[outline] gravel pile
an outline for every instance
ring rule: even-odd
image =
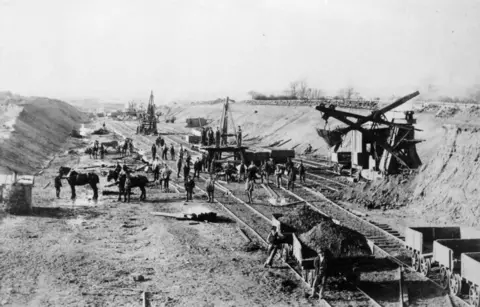
[[[308,231],[318,224],[324,221],[331,221],[331,219],[310,208],[308,205],[303,205],[296,208],[290,212],[278,218],[278,219],[282,224],[283,229],[281,230],[284,232],[292,232],[303,233]]]
[[[320,223],[309,231],[300,235],[299,240],[310,249],[318,253],[323,247],[329,250],[335,258],[350,257],[359,257],[371,255],[371,252],[366,239],[363,235],[353,230],[343,226],[338,225],[331,221],[327,220],[321,223]]]

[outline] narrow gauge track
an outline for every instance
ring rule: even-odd
[[[344,226],[354,229],[363,234],[376,245],[377,251],[383,254],[399,265],[409,269],[406,275],[415,275],[414,279],[422,278],[430,282],[423,284],[426,289],[422,289],[421,293],[432,293],[441,288],[438,280],[424,277],[410,266],[410,252],[405,246],[404,238],[397,232],[391,229],[389,225],[377,223],[358,216],[348,211],[327,198],[322,192],[329,191],[321,184],[313,185],[309,187],[308,185],[300,185],[296,182],[296,188],[294,193],[283,188],[278,189],[273,185],[269,185],[273,190],[280,195],[289,195],[300,200],[306,201],[307,204],[312,207],[340,222]],[[455,296],[447,296],[442,306],[469,306],[462,298]],[[190,144],[171,135],[167,136],[175,143],[184,145],[188,151],[196,152],[189,148]],[[438,305],[438,302],[428,304],[428,298],[417,297],[418,304],[424,306],[431,306]],[[327,166],[326,164],[310,161],[302,160],[304,164],[317,168]],[[330,179],[326,181],[338,183]],[[298,161],[298,159],[292,159]]]
[[[260,243],[267,245],[266,240],[271,227],[271,219],[266,216],[270,216],[274,213],[285,213],[294,208],[254,204],[250,205],[245,202],[246,195],[235,195],[227,188],[217,183],[214,194],[216,202],[220,205],[238,221],[257,237]],[[377,307],[382,306],[360,289],[358,287],[355,291],[349,291],[349,295],[351,299],[355,299],[356,306],[372,306]],[[137,135],[136,140],[148,149],[153,140],[143,135]],[[132,134],[128,127],[119,128],[121,134],[131,135]],[[297,269],[288,265],[302,281],[304,281]],[[176,187],[181,187],[180,183],[174,175],[173,182]],[[328,306],[335,306],[335,301],[328,302],[324,300],[324,304]],[[168,136],[171,141],[178,144],[182,143],[186,146],[185,142],[173,140],[172,136]],[[205,194],[207,193],[198,186],[198,180],[195,190]],[[202,175],[201,179],[203,183],[207,178]],[[166,160],[170,165],[175,162],[171,160]],[[186,150],[193,151],[187,147],[186,147]]]

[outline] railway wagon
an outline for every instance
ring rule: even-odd
[[[433,256],[432,261],[436,263],[440,266],[440,272],[441,286],[445,289],[449,289],[450,293],[454,295],[459,295],[462,289],[463,281],[461,274],[462,263],[461,261],[463,253],[475,253],[480,252],[480,239],[440,239],[433,242]],[[478,270],[475,274],[480,275]],[[472,264],[471,260],[467,264]]]
[[[480,307],[480,252],[475,253],[465,253],[461,255],[461,275],[464,281],[464,283],[468,285],[469,289],[469,301],[472,306],[476,307]]]
[[[425,276],[427,276],[431,270],[433,253],[433,242],[438,239],[459,239],[462,237],[460,227],[407,227],[405,233],[405,243],[408,249],[412,250],[411,262],[412,266],[416,271],[420,272]]]
[[[480,238],[480,232],[472,228],[454,226],[456,227],[431,227],[407,227],[405,231],[405,245],[412,252],[411,261],[412,267],[419,272],[426,276],[430,273],[433,263],[432,264],[433,250],[433,244],[435,240],[442,239],[467,239]]]

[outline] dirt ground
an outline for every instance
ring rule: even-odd
[[[226,217],[222,223],[197,223],[150,215],[151,211],[160,211],[184,213],[193,210],[210,210],[226,216],[217,205],[203,203],[200,199],[187,204],[176,193],[160,194],[148,189],[149,197],[147,202],[139,203],[137,191],[130,203],[117,202],[117,195],[100,196],[97,204],[90,199],[93,193],[90,188],[77,187],[77,202],[70,201],[70,190],[64,180],[60,200],[56,199],[52,185],[47,186],[60,166],[74,166],[78,169],[93,162],[87,156],[59,155],[36,181],[34,192],[34,214],[30,216],[2,216],[0,223],[0,299],[0,306],[139,306],[142,302],[142,291],[149,291],[151,306],[311,306],[315,302],[305,299],[305,289],[290,271],[285,269],[264,269],[265,251],[244,252],[245,239],[239,235],[238,226]],[[70,140],[64,148],[64,152],[82,145],[80,140]],[[143,275],[145,280],[141,282],[132,279],[137,274]],[[281,285],[286,280],[291,280],[293,285],[287,288]],[[101,176],[100,188],[106,185],[105,178]]]

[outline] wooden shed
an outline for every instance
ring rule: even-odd
[[[0,168],[0,201],[1,207],[5,212],[13,214],[27,214],[31,212],[32,206],[32,189],[34,185],[34,175],[18,175],[14,172],[5,168]]]

